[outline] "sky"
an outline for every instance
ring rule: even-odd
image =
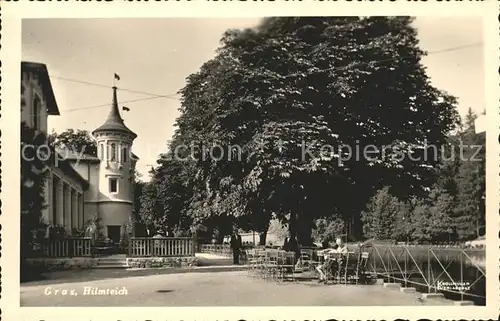
[[[207,18],[175,18],[149,19],[24,19],[22,25],[22,60],[43,63],[47,66],[61,116],[50,116],[48,121],[49,131],[61,132],[69,128],[92,131],[103,123],[109,113],[115,72],[121,79],[117,82],[119,103],[131,110],[121,113],[126,125],[138,135],[132,150],[140,159],[136,165],[144,180],[148,180],[148,172],[160,153],[165,152],[175,129],[174,124],[179,114],[180,101],[177,93],[185,84],[186,77],[197,71],[203,63],[213,57],[222,35],[227,29],[252,27],[258,24],[260,18],[249,19]],[[483,46],[466,47],[460,50],[431,53],[440,50],[483,43],[482,20],[478,17],[419,17],[415,21],[421,48],[430,53],[422,60],[434,86],[458,98],[460,114],[464,115],[469,107],[479,114],[485,110],[484,57]]]

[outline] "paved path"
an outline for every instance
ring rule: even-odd
[[[100,269],[96,268],[90,269],[77,269],[57,271],[43,273],[40,277],[39,275],[34,276],[33,280],[23,282],[22,285],[46,285],[62,283],[70,283],[92,281],[114,278],[127,278],[131,277],[170,274],[185,273],[193,272],[195,269],[197,273],[206,272],[214,272],[242,270],[246,268],[242,265],[234,266],[231,258],[203,253],[197,253],[196,256],[198,259],[200,266],[191,268],[168,268],[146,269]]]
[[[22,284],[21,289],[21,306],[139,306],[143,307],[154,306],[300,306],[308,305],[331,306],[381,305],[405,306],[420,305],[425,304],[417,299],[420,295],[401,293],[397,290],[386,289],[378,285],[325,285],[309,282],[276,284],[275,282],[249,277],[246,272],[218,272],[174,274],[87,281],[78,283],[65,283],[50,285],[39,285]],[[84,287],[96,287],[100,289],[124,288],[128,291],[126,295],[103,296],[99,295],[84,295]],[[435,300],[424,303],[435,305],[448,305],[450,301],[439,301]],[[74,291],[77,295],[67,295],[55,294],[56,290]]]

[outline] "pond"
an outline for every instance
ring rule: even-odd
[[[454,300],[469,300],[481,306],[486,304],[485,250],[446,248],[391,246],[375,246],[368,251],[371,251],[370,266],[380,275],[384,277],[385,281],[401,283],[403,286],[414,287],[420,292],[424,293],[431,292],[441,292],[446,298]]]

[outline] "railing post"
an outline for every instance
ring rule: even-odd
[[[405,245],[404,250],[404,282],[405,282],[404,287],[406,288],[408,285],[407,275],[408,277],[407,268],[407,261],[408,249]]]
[[[67,244],[68,242],[68,257],[72,258],[74,255],[74,239],[72,238],[68,238],[69,239],[66,239]]]
[[[196,239],[193,235],[192,242],[192,256],[195,256],[197,247],[196,240]]]
[[[461,297],[462,302],[463,300],[463,291],[464,293],[463,286],[464,284],[463,279],[463,251],[465,250],[461,250],[460,253],[460,282],[461,280],[459,287],[460,285],[461,291],[460,289]]]
[[[387,252],[386,250],[387,255],[388,269],[388,282],[391,283],[392,279],[392,270],[390,256],[390,251],[391,251],[390,247],[387,247]]]
[[[133,253],[132,247],[133,249],[134,238],[131,237],[129,240],[128,249],[128,256],[131,257],[132,257],[132,251]]]
[[[95,256],[96,249],[95,246],[95,241],[93,235],[89,241],[90,243],[90,254],[93,259]]]
[[[428,277],[427,279],[428,289],[428,293],[431,293],[430,273],[430,247],[428,247],[427,250],[427,268],[428,274],[427,272]]]

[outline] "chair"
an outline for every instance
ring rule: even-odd
[[[271,279],[276,277],[277,276],[278,268],[278,251],[274,250],[266,250],[265,253],[264,266],[263,270],[264,274],[263,275],[264,279]]]
[[[342,260],[343,260],[339,266],[339,281],[343,280],[344,284],[347,284],[347,282],[353,280],[356,275],[359,262],[359,256],[357,256],[358,260],[353,260],[352,257],[353,259],[355,253],[353,252],[347,252],[349,253],[343,255]]]
[[[248,267],[248,269],[247,271],[249,275],[253,274],[254,265],[256,264],[255,257],[256,259],[256,252],[254,249],[250,249],[248,250],[247,251],[247,261],[246,263]]]
[[[326,280],[328,284],[329,281],[337,282],[336,283],[340,282],[340,277],[343,270],[343,263],[344,261],[342,255],[341,255],[337,253],[333,253],[329,255],[328,262],[329,262],[326,267],[324,272],[326,276]]]
[[[368,279],[367,276],[366,268],[369,258],[369,252],[362,252],[359,257],[359,258],[356,271],[356,284],[358,284],[358,282],[363,282],[361,283],[367,284]]]
[[[249,263],[250,268],[249,270],[253,276],[257,276],[260,272],[261,267],[263,263],[263,259],[265,255],[264,251],[260,249],[253,249],[251,253],[249,255]]]
[[[279,251],[278,258],[278,274],[277,276],[279,281],[284,281],[284,280],[288,274],[288,271],[291,271],[291,277],[292,281],[295,281],[295,253],[293,252]]]
[[[301,251],[300,256],[298,261],[299,261],[301,266],[304,271],[310,270],[313,265],[313,253],[314,253],[313,249],[301,249]]]
[[[257,267],[257,275],[261,277],[265,277],[266,271],[266,266],[267,254],[265,249],[261,249],[257,252],[258,257],[257,258],[258,262]]]

